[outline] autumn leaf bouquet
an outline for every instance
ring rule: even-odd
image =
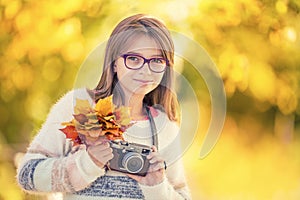
[[[74,146],[81,144],[85,144],[86,140],[95,141],[102,137],[109,140],[115,140],[117,139],[124,140],[122,135],[126,129],[131,126],[130,111],[129,107],[122,106],[118,107],[115,107],[112,101],[112,95],[105,98],[99,100],[96,104],[94,108],[92,108],[88,100],[76,99],[76,104],[74,108],[74,112],[73,119],[69,122],[63,122],[62,125],[66,127],[60,129],[66,136],[68,138],[72,140]]]

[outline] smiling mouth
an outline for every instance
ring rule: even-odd
[[[143,84],[152,84],[155,82],[151,80],[146,80],[134,79],[134,80]]]

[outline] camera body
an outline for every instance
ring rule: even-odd
[[[130,143],[125,141],[113,140],[115,141],[110,141],[110,145],[113,150],[113,153],[114,157],[109,162],[109,167],[110,169],[122,172],[134,174],[142,176],[146,175],[150,165],[149,161],[146,157],[150,154],[151,150],[151,147],[145,145],[134,143]]]

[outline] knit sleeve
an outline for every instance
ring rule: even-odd
[[[63,128],[61,124],[63,122],[69,121],[72,119],[73,109],[73,101],[75,97],[75,92],[73,91],[67,94],[58,101],[52,108],[45,122],[31,143],[27,151],[17,169],[17,180],[20,186],[25,190],[29,192],[74,192],[85,188],[100,176],[104,174],[104,170],[98,167],[91,159],[83,145],[76,148],[72,148],[72,144],[59,129]],[[82,98],[87,98],[86,94],[82,91],[76,93],[82,93]]]

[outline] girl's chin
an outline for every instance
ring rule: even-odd
[[[145,95],[150,92],[154,89],[153,85],[143,85],[139,87],[134,89],[133,91],[132,89],[132,93],[135,94]]]
[[[124,92],[129,94],[130,96],[130,94],[145,95],[152,91],[153,90],[157,87],[157,84],[126,84],[128,85],[123,84],[122,87]]]

